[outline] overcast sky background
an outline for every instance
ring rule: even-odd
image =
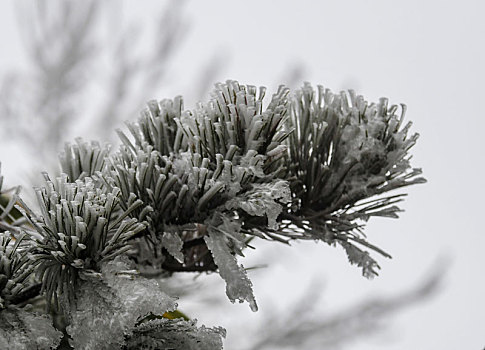
[[[412,151],[414,166],[423,168],[428,184],[411,187],[403,207],[405,211],[398,220],[383,219],[370,222],[366,230],[370,241],[390,252],[394,258],[388,262],[381,258],[382,274],[372,281],[364,280],[358,268],[348,266],[343,251],[321,244],[297,244],[292,248],[261,245],[260,252],[248,252],[248,260],[269,263],[270,268],[251,274],[260,311],[254,316],[246,305],[224,306],[223,322],[209,317],[207,321],[224,326],[229,317],[249,325],[258,321],[272,308],[281,308],[297,299],[316,278],[323,281],[323,312],[346,308],[367,297],[393,295],[416,285],[424,278],[441,256],[451,257],[443,289],[430,301],[408,309],[389,321],[390,329],[381,335],[358,340],[348,348],[361,350],[456,349],[482,349],[485,345],[485,285],[484,281],[485,239],[482,225],[484,206],[484,152],[483,141],[485,126],[483,102],[485,74],[484,2],[479,0],[445,1],[343,1],[195,0],[187,2],[184,13],[189,27],[169,74],[167,85],[146,99],[172,97],[178,94],[189,96],[185,107],[191,108],[191,79],[200,76],[200,68],[218,52],[223,58],[218,80],[236,79],[243,83],[268,86],[271,93],[294,67],[302,67],[301,79],[336,90],[352,88],[372,102],[385,95],[393,103],[407,103],[407,119],[414,122],[412,130],[422,135]],[[0,1],[0,74],[27,65],[12,2]],[[121,21],[146,21],[149,25],[166,2],[154,1],[122,1],[116,14]],[[15,180],[20,157],[10,155],[15,139],[1,139],[0,144],[1,171],[12,185]],[[236,326],[228,327],[227,349],[237,348],[230,338]],[[263,255],[270,253],[281,257],[273,264]],[[221,284],[216,293],[225,294]],[[201,322],[205,316],[196,315]]]

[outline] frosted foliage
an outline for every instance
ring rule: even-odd
[[[285,176],[291,183],[292,205],[286,217],[290,219],[288,225],[283,224],[279,227],[298,237],[299,231],[302,237],[322,240],[331,245],[339,244],[343,246],[351,263],[362,268],[364,276],[371,277],[377,275],[378,264],[362,247],[366,247],[386,257],[391,257],[388,253],[368,242],[363,232],[364,223],[372,217],[383,217],[396,218],[401,210],[396,204],[402,201],[404,194],[385,194],[390,191],[411,185],[426,182],[421,176],[421,169],[411,168],[409,150],[416,142],[419,134],[407,135],[412,123],[403,124],[406,106],[389,105],[387,98],[381,98],[378,103],[371,103],[351,90],[335,94],[319,85],[316,91],[309,83],[305,83],[304,87],[296,92],[291,102],[292,106],[286,127],[293,131],[288,138],[288,153]]]
[[[125,343],[124,336],[130,335],[138,319],[150,313],[160,314],[174,310],[176,306],[174,298],[168,296],[160,290],[158,282],[140,277],[127,277],[129,265],[117,259],[103,266],[102,280],[93,276],[82,283],[76,295],[78,303],[71,309],[70,318],[70,325],[66,328],[72,339],[71,345],[76,349],[119,349]]]
[[[248,277],[244,268],[242,265],[238,265],[235,256],[231,252],[229,247],[227,244],[225,235],[209,228],[208,233],[210,234],[205,236],[204,239],[214,258],[215,263],[218,267],[219,273],[226,283],[226,293],[229,299],[233,302],[238,299],[241,302],[246,301],[248,302],[252,311],[257,311],[258,309],[252,288],[252,284]]]
[[[106,156],[108,155],[110,146],[108,145],[101,146],[98,142],[92,141],[91,143],[85,142],[80,138],[76,138],[76,144],[72,145],[70,143],[66,143],[63,151],[59,155],[59,159],[62,172],[68,175],[71,182],[75,182],[75,180],[79,179],[81,180],[86,177],[90,177],[98,171],[102,170],[104,166]]]
[[[346,160],[344,161],[349,161],[355,159],[358,161],[363,161],[362,156],[370,152],[377,155],[384,157],[386,152],[383,143],[371,136],[381,129],[385,129],[386,125],[383,121],[376,119],[370,119],[364,124],[352,119],[350,122],[351,124],[345,127],[342,132],[341,141],[340,145],[342,154],[345,154]]]
[[[268,220],[268,226],[272,229],[277,229],[277,224],[276,219],[281,212],[283,207],[280,203],[288,204],[291,200],[291,193],[288,182],[280,180],[270,183],[254,184],[252,190],[243,195],[226,202],[226,209],[236,209],[240,208],[250,215],[255,216],[266,216]]]
[[[53,327],[51,319],[45,315],[40,315],[15,308],[10,308],[0,312],[0,349],[24,350],[39,349],[55,349],[59,344],[63,335]]]
[[[168,252],[171,255],[178,261],[181,263],[185,262],[184,261],[184,256],[182,252],[183,244],[183,242],[179,235],[175,232],[164,232],[163,236],[162,237],[162,245]]]
[[[182,174],[187,173],[192,171],[191,161],[192,159],[192,155],[191,153],[187,151],[188,152],[181,152],[177,154],[175,154],[172,158],[173,169],[175,174]]]
[[[112,289],[116,290],[118,296],[123,302],[123,307],[137,318],[151,312],[155,314],[162,314],[166,312],[175,310],[176,306],[176,299],[167,295],[161,288],[158,281],[138,276],[131,278],[124,277],[122,273],[127,270],[130,266],[121,259],[123,258],[118,258],[103,267],[103,279]]]
[[[24,247],[20,248],[21,243],[23,246],[24,235],[17,236],[14,242],[10,231],[0,232],[0,310],[6,307],[22,294],[30,285],[31,280],[29,277],[34,269],[34,267],[29,263],[28,250]]]
[[[153,350],[165,349],[178,350],[217,350],[223,348],[222,339],[225,335],[225,330],[220,327],[208,328],[204,326],[197,328],[196,324],[196,320],[187,321],[181,320],[158,319],[144,323],[137,327],[132,335],[128,340],[126,346],[126,350],[136,350],[140,349]]]
[[[80,287],[76,294],[77,301],[75,307],[73,304],[70,314],[70,324],[67,328],[67,332],[71,337],[70,343],[76,350],[83,349],[118,349],[123,345],[123,341],[124,332],[132,326],[129,321],[124,319],[125,310],[123,310],[122,302],[117,297],[113,290],[100,281],[85,281]]]
[[[242,227],[241,223],[233,218],[226,214],[220,213],[215,213],[212,218],[208,225],[210,230],[216,230],[226,235],[226,238],[231,240],[230,246],[232,251],[237,254],[243,257],[243,249],[247,247],[246,242],[247,239],[245,234],[240,231]]]
[[[339,243],[342,245],[346,252],[350,263],[358,266],[362,268],[362,273],[364,277],[368,278],[372,278],[378,275],[376,270],[380,268],[376,261],[370,256],[369,252],[361,250],[355,246],[345,242]]]

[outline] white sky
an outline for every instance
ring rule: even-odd
[[[480,104],[483,97],[485,72],[484,1],[316,1],[312,0],[286,1],[255,0],[239,1],[215,0],[193,1],[186,5],[186,17],[191,20],[188,36],[182,44],[171,78],[174,83],[146,99],[170,97],[176,94],[188,95],[191,78],[199,76],[198,69],[218,51],[226,52],[227,62],[219,79],[231,78],[247,83],[275,88],[289,66],[300,63],[304,68],[303,79],[332,89],[353,88],[370,100],[386,95],[394,103],[408,104],[407,118],[415,123],[412,130],[422,135],[413,151],[414,166],[423,168],[429,183],[408,189],[409,195],[403,206],[406,211],[399,220],[378,220],[369,224],[366,231],[370,240],[391,253],[395,259],[382,262],[381,276],[372,281],[363,280],[357,268],[349,267],[342,251],[322,245],[297,245],[293,249],[279,248],[276,252],[285,256],[271,270],[259,272],[253,280],[261,314],[278,298],[285,301],[302,294],[310,280],[318,276],[325,280],[324,301],[329,310],[349,305],[367,296],[392,294],[411,287],[420,281],[439,256],[445,254],[453,259],[445,280],[445,288],[431,301],[408,310],[392,321],[392,331],[385,337],[357,341],[349,348],[362,350],[457,349],[482,349],[485,345],[485,286],[483,273],[485,240],[481,221],[484,208],[484,157],[483,136],[485,120]],[[25,62],[11,1],[1,1],[0,8],[0,74]],[[125,19],[153,20],[149,17],[160,10],[160,1],[124,1],[119,14]],[[247,305],[232,306],[239,320],[254,322],[261,315],[252,315]],[[17,162],[0,149],[5,175]],[[3,149],[15,140],[2,140]],[[228,349],[232,349],[231,332],[229,327]]]

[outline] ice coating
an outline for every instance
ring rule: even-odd
[[[167,250],[175,259],[181,263],[185,262],[184,261],[184,256],[182,252],[183,244],[183,242],[177,232],[164,232],[161,242],[163,247],[167,249]]]
[[[242,195],[231,200],[226,203],[226,209],[235,209],[239,208],[243,210],[251,216],[266,216],[268,220],[268,227],[272,229],[277,229],[277,224],[276,220],[284,207],[280,203],[285,204],[291,202],[291,194],[288,182],[280,180],[269,183],[259,184],[254,184],[252,190]]]
[[[126,346],[127,350],[149,349],[151,350],[162,349],[185,350],[218,350],[223,348],[222,339],[226,334],[224,329],[220,327],[208,328],[204,326],[196,327],[197,320],[185,321],[181,319],[172,320],[164,319],[158,319],[142,323],[136,328],[133,334],[128,340]]]
[[[148,279],[138,276],[133,276],[134,271],[130,269],[130,265],[122,259],[117,259],[104,265],[102,271],[102,278],[91,277],[83,282],[76,295],[77,302],[72,307],[70,313],[70,325],[66,328],[72,339],[71,345],[76,349],[119,349],[125,343],[125,336],[131,334],[137,321],[151,312],[155,314],[162,314],[166,312],[175,310],[176,306],[175,299],[169,296],[162,291],[157,281]]]
[[[13,307],[0,311],[0,349],[24,350],[37,349],[55,349],[59,344],[62,338],[63,334],[55,329],[49,316],[45,315],[40,315],[21,309]]]
[[[238,299],[241,302],[246,301],[248,302],[252,311],[256,312],[258,309],[252,288],[252,284],[247,275],[242,265],[238,265],[236,258],[231,252],[225,240],[225,237],[222,233],[209,229],[209,235],[204,237],[206,243],[210,250],[219,269],[219,273],[226,283],[226,293],[229,299],[233,302]]]

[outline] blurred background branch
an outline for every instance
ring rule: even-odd
[[[31,172],[37,173],[40,168],[52,171],[59,151],[63,143],[83,133],[91,139],[100,138],[106,141],[114,141],[114,134],[107,134],[107,129],[111,132],[124,121],[135,117],[146,101],[159,95],[160,88],[167,84],[167,74],[186,35],[189,26],[184,16],[185,1],[169,1],[155,17],[151,16],[151,21],[135,23],[124,21],[118,10],[120,3],[112,1],[19,1],[16,5],[17,20],[28,59],[28,69],[11,71],[0,79],[0,110],[3,116],[1,132],[6,137],[21,141],[21,146],[33,156],[29,166]],[[201,96],[207,92],[209,83],[224,65],[219,52],[202,70],[202,77],[195,93]],[[102,28],[105,24],[109,26],[107,35],[102,35]]]
[[[425,278],[415,286],[392,296],[384,296],[364,299],[363,301],[327,316],[316,308],[323,294],[319,283],[312,284],[300,300],[293,304],[291,308],[283,311],[267,312],[264,321],[259,326],[258,337],[253,338],[255,343],[243,349],[247,350],[280,349],[344,349],[356,342],[361,338],[382,335],[384,331],[392,325],[392,320],[403,310],[432,298],[441,290],[444,276],[449,265],[445,260],[441,259],[434,270]]]
[[[23,138],[25,145],[35,150],[36,158],[44,160],[55,154],[69,129],[75,127],[75,123],[82,114],[79,96],[86,87],[88,73],[99,49],[94,36],[94,25],[99,16],[99,4],[93,1],[83,3],[70,1],[60,2],[41,1],[34,3],[20,1],[17,5],[18,22],[31,68],[27,71],[11,72],[2,82],[0,101],[4,116],[8,121],[4,130],[12,137],[19,136]]]

